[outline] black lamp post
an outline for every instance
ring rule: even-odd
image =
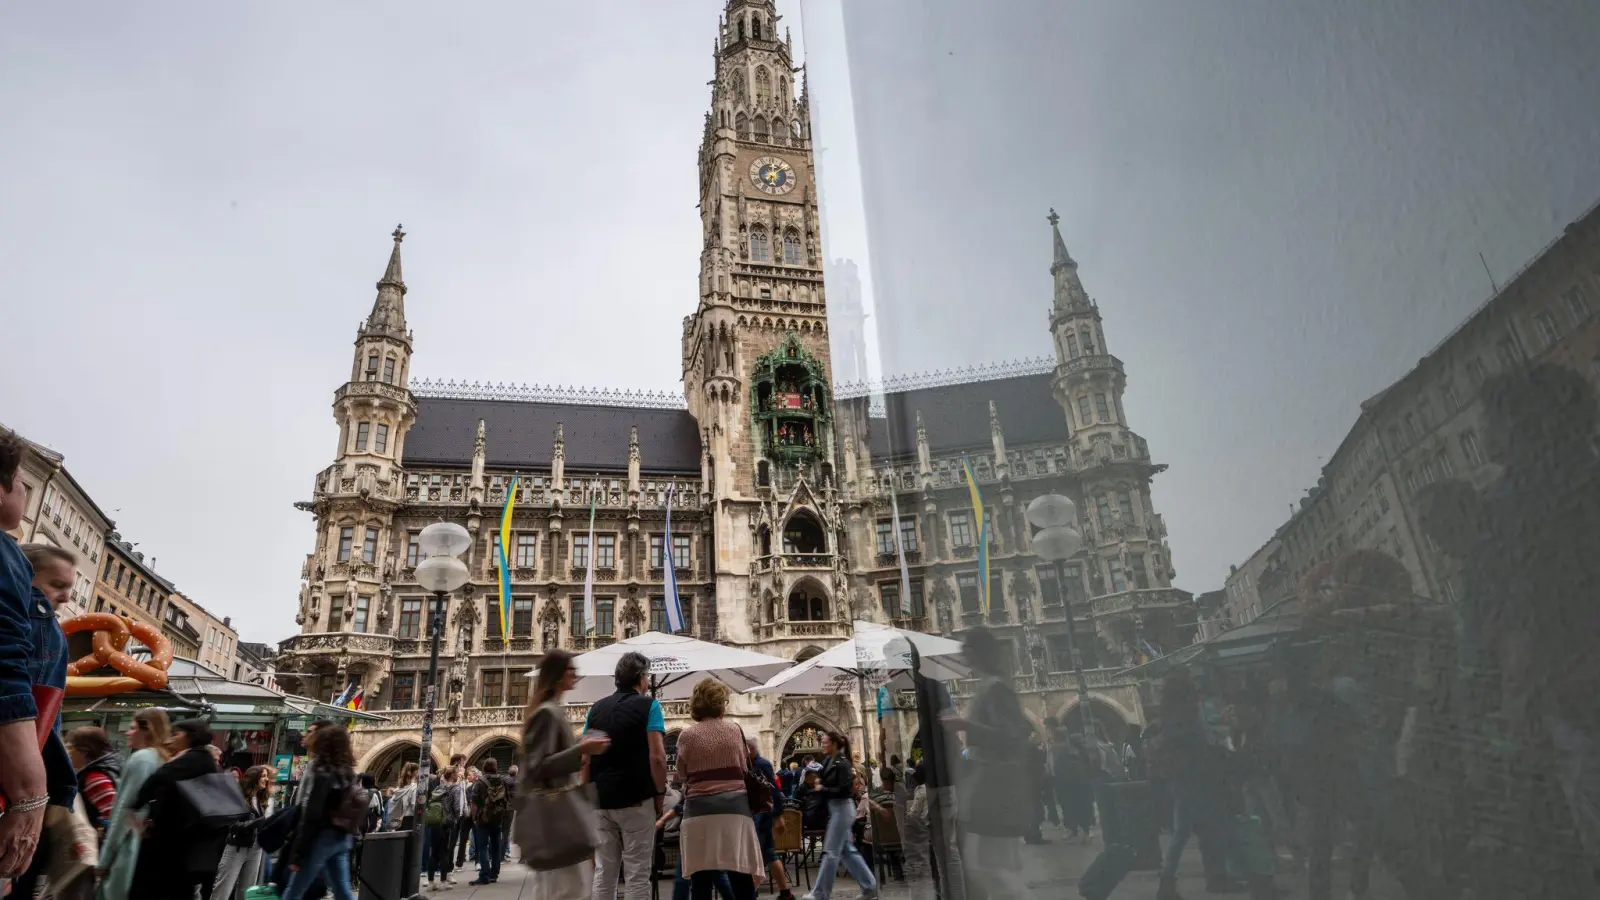
[[[417,788],[413,812],[413,840],[415,863],[406,871],[405,887],[413,888],[413,896],[420,896],[421,868],[426,790],[431,771],[433,721],[437,703],[440,647],[445,620],[444,613],[446,597],[467,582],[469,574],[468,566],[457,557],[471,546],[471,537],[464,527],[453,523],[439,522],[425,527],[418,537],[419,548],[426,556],[416,569],[417,582],[434,594],[429,617],[430,635],[430,658],[425,693],[418,765]]]

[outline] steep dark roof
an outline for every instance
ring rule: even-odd
[[[1071,436],[1065,414],[1052,393],[1050,373],[928,387],[885,394],[886,418],[869,418],[869,446],[874,457],[916,455],[916,413],[920,411],[932,454],[990,446],[989,402],[993,400],[1008,446],[1052,442],[1065,444]]]
[[[701,458],[700,432],[692,416],[686,410],[531,402],[527,401],[450,399],[422,397],[418,401],[417,419],[405,438],[404,465],[467,465],[471,463],[478,420],[486,421],[486,464],[493,467],[550,468],[556,425],[562,422],[568,471],[626,471],[631,427],[638,425],[642,469],[648,472],[699,474]]]

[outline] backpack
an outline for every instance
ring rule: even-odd
[[[508,794],[506,784],[502,779],[495,778],[487,781],[485,797],[480,814],[480,821],[484,824],[499,824],[503,821],[508,808]]]
[[[378,830],[382,823],[383,809],[382,797],[376,792],[370,793],[367,815],[363,828],[363,834],[368,834]]]
[[[446,814],[444,793],[436,787],[428,793],[425,805],[423,821],[426,826],[443,826],[446,822]]]
[[[349,778],[338,784],[330,794],[327,818],[330,825],[352,834],[361,834],[370,809],[370,795],[357,779]]]

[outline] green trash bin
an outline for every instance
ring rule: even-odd
[[[1116,844],[1130,848],[1134,852],[1133,871],[1159,871],[1162,859],[1159,837],[1158,804],[1153,784],[1147,781],[1123,781],[1102,783],[1096,793],[1103,831],[1103,840],[1106,845]]]

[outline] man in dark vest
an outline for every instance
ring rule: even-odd
[[[584,732],[604,733],[612,742],[605,753],[589,758],[590,775],[598,793],[599,825],[593,900],[614,900],[620,873],[626,880],[624,900],[649,900],[655,829],[667,780],[664,717],[660,704],[647,693],[649,660],[637,652],[629,652],[618,661],[615,671],[616,693],[593,705]]]

